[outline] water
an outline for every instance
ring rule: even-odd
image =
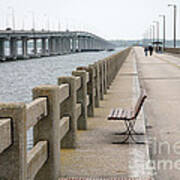
[[[43,58],[19,61],[0,63],[0,102],[24,102],[28,103],[28,102],[32,101],[32,89],[37,86],[43,84],[57,84],[57,77],[62,76],[70,76],[73,70],[75,70],[77,66],[86,66],[106,57],[111,55],[121,50],[122,49],[116,49],[115,51],[109,52],[105,51],[101,52],[96,52],[80,53],[68,55]],[[32,129],[27,132],[28,138],[28,150],[32,147],[33,136]]]

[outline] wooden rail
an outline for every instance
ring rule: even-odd
[[[88,129],[87,122],[87,117],[94,117],[94,108],[99,107],[100,101],[104,99],[104,95],[118,72],[130,49],[126,49],[120,53],[99,61],[86,67],[79,67],[74,71],[70,77],[58,77],[58,85],[43,85],[33,88],[33,101],[28,104],[22,103],[0,103],[0,179],[23,180],[50,180],[56,180],[61,176],[60,167],[60,148],[76,148],[77,142],[76,134],[78,130],[84,130]],[[26,136],[27,130],[33,126],[34,136],[34,147],[28,152],[26,152],[27,141]]]

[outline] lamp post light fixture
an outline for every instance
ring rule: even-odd
[[[166,36],[166,19],[165,15],[160,15],[158,16],[163,18],[163,50],[165,50]]]
[[[174,9],[174,48],[176,48],[176,26],[177,12],[177,6],[174,4],[168,4],[168,7],[173,7]]]

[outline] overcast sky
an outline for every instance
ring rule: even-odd
[[[180,39],[180,24],[179,22],[180,0],[0,0],[0,27],[1,29],[7,26],[12,26],[12,8],[13,6],[15,17],[15,21],[16,29],[20,29],[24,26],[25,29],[29,29],[32,28],[32,14],[36,15],[35,16],[35,25],[36,29],[48,28],[48,17],[50,22],[50,29],[58,29],[58,21],[60,21],[61,27],[60,25],[61,30],[65,30],[67,28],[71,30],[83,30],[91,32],[96,34],[107,39],[141,39],[144,33],[149,27],[152,23],[153,20],[159,20],[161,24],[160,33],[162,37],[162,19],[158,17],[160,13],[161,14],[165,14],[167,18],[166,24],[167,30],[167,38],[170,39],[172,38],[173,28],[173,8],[166,5],[169,3],[176,3],[178,8],[177,10],[178,14],[177,25],[177,35]]]

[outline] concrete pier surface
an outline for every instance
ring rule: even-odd
[[[142,48],[136,48],[138,63],[138,68],[139,72],[142,86],[147,90],[148,99],[145,105],[145,113],[150,126],[151,124],[151,129],[148,130],[149,141],[151,150],[150,152],[152,160],[154,167],[155,176],[157,180],[169,180],[171,179],[176,180],[180,180],[180,168],[179,164],[180,160],[180,152],[179,148],[180,140],[180,123],[179,119],[180,115],[179,107],[180,103],[180,66],[179,55],[163,54],[155,54],[150,57],[145,57],[144,53]]]
[[[152,173],[151,169],[145,167],[149,161],[149,157],[148,142],[144,145],[131,144],[125,145],[116,145],[111,143],[117,142],[122,140],[123,136],[115,135],[115,133],[123,131],[124,126],[122,122],[118,121],[108,121],[107,117],[111,109],[117,107],[129,108],[133,106],[136,101],[140,91],[139,86],[138,74],[137,70],[136,61],[136,54],[134,48],[128,56],[115,79],[107,93],[104,97],[104,100],[100,102],[100,107],[95,109],[95,117],[91,118],[88,118],[88,127],[86,131],[78,131],[77,138],[78,147],[75,149],[61,149],[61,177],[73,177],[102,178],[111,178],[115,177],[129,179],[127,178],[147,179],[147,180],[151,179]],[[144,114],[142,110],[137,122],[136,130],[140,132],[145,132],[145,123]],[[137,138],[146,141],[146,135],[135,137]]]
[[[0,103],[0,115],[1,119],[0,128],[0,136],[5,137],[0,144],[0,179],[24,180],[28,179],[47,180],[51,179],[55,180],[60,179],[97,179],[150,180],[179,180],[180,174],[180,123],[178,119],[180,116],[179,106],[180,100],[179,96],[180,88],[180,69],[179,56],[173,56],[170,54],[159,54],[155,53],[151,56],[145,56],[142,47],[132,47],[118,53],[88,66],[79,66],[76,70],[72,72],[72,76],[58,77],[58,84],[46,85],[39,85],[33,89],[33,101],[29,103]],[[136,144],[132,142],[128,144],[114,144],[114,142],[120,142],[124,136],[116,134],[124,131],[124,124],[120,121],[109,121],[107,118],[112,108],[129,108],[134,107],[142,89],[146,89],[147,99],[137,119],[135,130],[140,133],[145,133],[134,137],[139,141],[144,141],[146,144]],[[34,145],[28,153],[26,150],[27,145],[26,134],[27,130],[32,127],[34,128]]]

